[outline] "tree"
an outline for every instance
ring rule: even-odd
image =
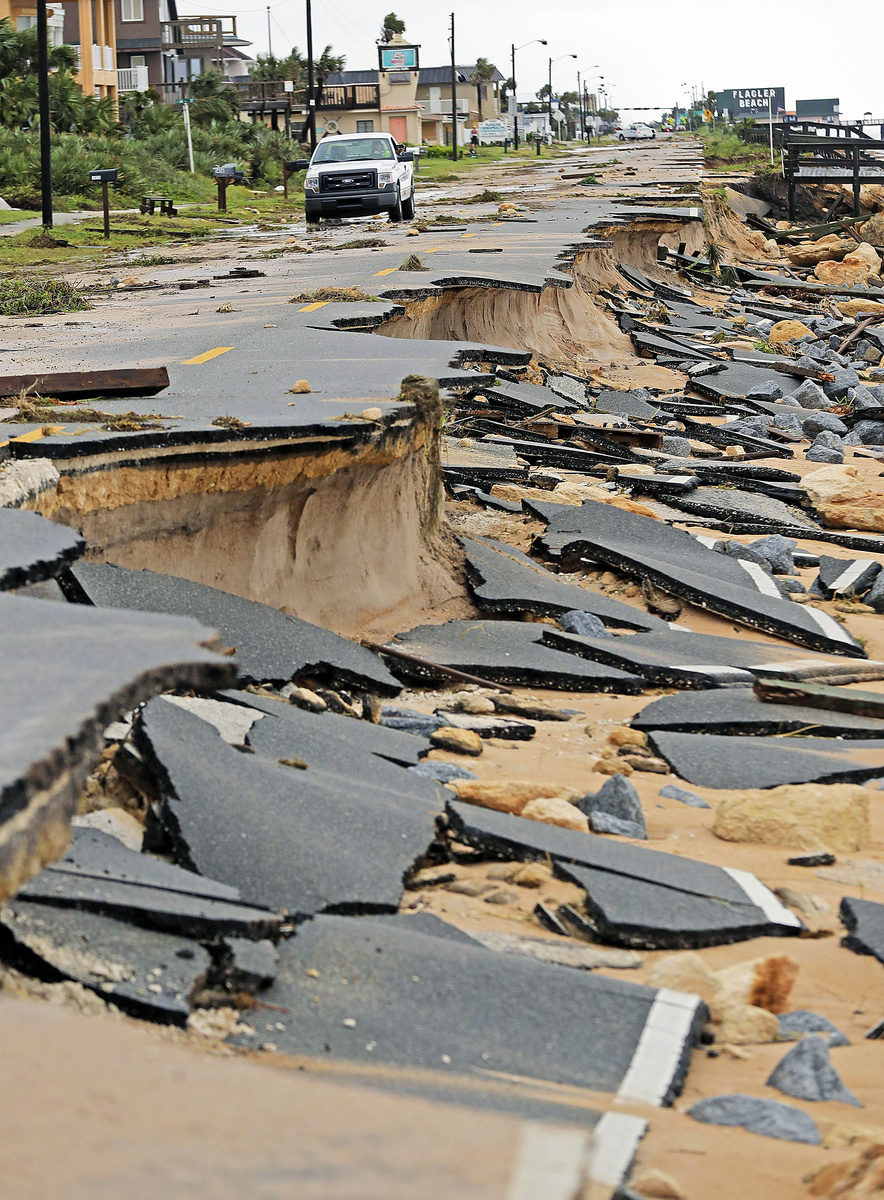
[[[394,36],[404,34],[406,26],[404,20],[401,20],[394,12],[390,12],[383,20],[382,26],[381,41],[387,43],[391,42]]]
[[[315,59],[314,68],[316,83],[316,98],[317,106],[320,106],[323,89],[329,75],[340,72],[343,68],[345,61],[344,56],[334,55],[331,45],[326,45],[318,59]]]
[[[546,101],[551,96],[551,89],[549,84],[544,84],[536,93],[537,99],[542,102]]]
[[[297,88],[303,86],[306,75],[306,60],[297,47],[293,47],[288,56],[281,58],[277,58],[272,55],[258,55],[255,67],[249,72],[252,79],[260,81],[278,81],[289,80],[293,82]]]
[[[235,88],[228,85],[220,71],[214,69],[210,69],[193,78],[189,86],[190,96],[193,101],[191,108],[191,120],[197,125],[208,126],[216,122],[224,124],[238,118],[239,110],[239,98]]]
[[[482,117],[482,86],[497,75],[497,67],[484,58],[478,58],[471,77],[471,83],[475,85],[477,90],[477,97],[478,119],[481,123]]]

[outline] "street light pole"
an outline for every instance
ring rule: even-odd
[[[457,81],[455,39],[455,14],[452,13],[450,19],[451,80],[452,135],[452,159],[456,162],[458,155],[457,101]]]
[[[518,106],[515,67],[515,59],[516,51],[523,49],[530,45],[537,43],[543,45],[548,44],[546,39],[534,39],[518,47],[511,43],[512,80],[513,84],[514,120],[514,149],[518,149],[519,145],[518,122]]]
[[[46,0],[37,0],[38,62],[38,93],[40,125],[41,197],[42,221],[44,228],[51,228],[53,224],[53,215],[51,169],[51,136],[48,67],[48,37]]]
[[[550,130],[552,136],[552,66],[554,62],[557,62],[564,58],[569,57],[576,59],[578,57],[576,53],[561,55],[555,60],[550,57],[549,61],[548,94],[548,115]]]
[[[317,143],[314,80],[313,38],[312,21],[312,9],[311,0],[306,0],[307,67],[308,73],[308,122],[311,151],[315,151]]]

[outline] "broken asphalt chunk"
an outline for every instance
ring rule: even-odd
[[[814,707],[762,700],[752,689],[741,687],[718,692],[712,697],[702,692],[686,692],[655,699],[633,718],[632,728],[648,732],[655,730],[685,733],[706,733],[730,735],[773,735],[803,731],[816,737],[884,739],[884,719],[830,711]],[[834,742],[831,749],[836,752],[843,747]],[[778,655],[783,652],[777,647],[768,647]],[[734,639],[735,645],[745,645]]]
[[[859,1107],[864,1107],[856,1096],[845,1087],[830,1060],[828,1040],[816,1033],[810,1033],[804,1037],[784,1055],[766,1081],[768,1085],[794,1098],[809,1101],[837,1101]]]
[[[0,591],[9,590],[56,577],[64,566],[80,556],[86,550],[86,544],[76,531],[47,519],[36,512],[5,507],[0,507]]]
[[[81,788],[105,748],[104,729],[113,721],[160,690],[177,687],[213,689],[231,684],[236,674],[231,662],[202,648],[215,632],[190,619],[123,612],[100,612],[65,604],[0,595],[0,661],[3,665],[4,744],[0,773],[0,897],[8,896],[66,846],[68,826]]]
[[[322,628],[265,605],[205,585],[151,571],[136,571],[110,564],[76,564],[65,572],[62,585],[70,600],[99,607],[193,616],[219,631],[223,644],[234,647],[242,676],[250,682],[268,681],[278,684],[305,677],[356,686],[391,696],[400,690],[400,686],[377,656],[363,647]]]
[[[863,647],[832,617],[810,606],[800,606],[782,598],[774,580],[759,565],[716,554],[688,533],[643,516],[595,501],[586,501],[579,507],[532,503],[532,507],[549,525],[541,543],[553,558],[589,556],[629,575],[642,577],[671,594],[749,626],[822,651],[864,658]]]
[[[480,620],[476,621],[450,621],[442,625],[421,626],[397,636],[391,646],[417,656],[431,664],[436,664],[475,674],[499,683],[592,692],[612,692],[618,694],[636,694],[644,688],[644,681],[637,676],[613,667],[601,666],[549,647],[542,642],[546,626],[533,623]],[[396,659],[396,671],[410,678],[427,679],[433,672]]]
[[[436,816],[441,810],[442,789],[401,770],[404,795],[392,793],[384,780],[378,785],[371,783],[371,756],[365,755],[362,772],[332,774],[314,765],[299,771],[257,754],[244,754],[226,745],[212,725],[159,699],[145,707],[135,736],[162,797],[155,821],[170,842],[174,860],[199,873],[237,888],[244,901],[303,916],[325,910],[364,912],[397,910],[406,874],[426,854],[436,835]],[[417,791],[439,791],[440,802],[418,799]]]
[[[464,938],[427,932],[408,915],[384,919],[320,916],[299,926],[296,935],[281,947],[278,978],[264,997],[298,1014],[273,1040],[285,1052],[442,1070],[497,1072],[605,1091],[653,1104],[670,1104],[679,1091],[706,1010],[697,997],[649,988],[580,971],[568,971],[521,954],[497,954]],[[536,1024],[537,1008],[558,1014],[554,1023]],[[342,988],[342,973],[350,982]]]
[[[739,941],[755,936],[796,934],[802,923],[753,875],[557,827],[451,800],[445,808],[455,837],[492,857],[527,861],[551,858],[556,873],[583,888],[587,892],[586,909],[598,940],[637,948],[688,948]]]
[[[190,997],[203,985],[211,966],[210,956],[198,941],[131,925],[96,913],[61,908],[16,898],[0,909],[0,927],[5,935],[4,960],[15,962],[22,969],[45,974],[47,968],[59,978],[73,979],[134,1014],[183,1026],[190,1012]]]
[[[842,941],[843,946],[857,953],[871,955],[884,965],[884,905],[867,900],[844,897],[841,902],[838,915],[849,932]]]
[[[808,1010],[796,1010],[792,1012],[779,1014],[780,1035],[781,1039],[798,1040],[808,1033],[820,1033],[826,1036],[829,1047],[837,1047],[850,1045],[849,1039],[831,1022],[823,1016]]]

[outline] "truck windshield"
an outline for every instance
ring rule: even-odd
[[[343,163],[370,160],[392,160],[394,156],[391,141],[381,138],[350,139],[346,140],[332,136],[321,140],[312,158],[313,164],[338,162]]]

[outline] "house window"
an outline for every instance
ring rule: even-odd
[[[121,0],[121,13],[123,22],[142,22],[144,19],[143,0]]]
[[[366,120],[357,120],[357,133],[374,133],[374,123],[372,119]]]
[[[142,67],[146,66],[146,57],[143,55],[132,55],[130,58],[130,67],[133,68]]]

